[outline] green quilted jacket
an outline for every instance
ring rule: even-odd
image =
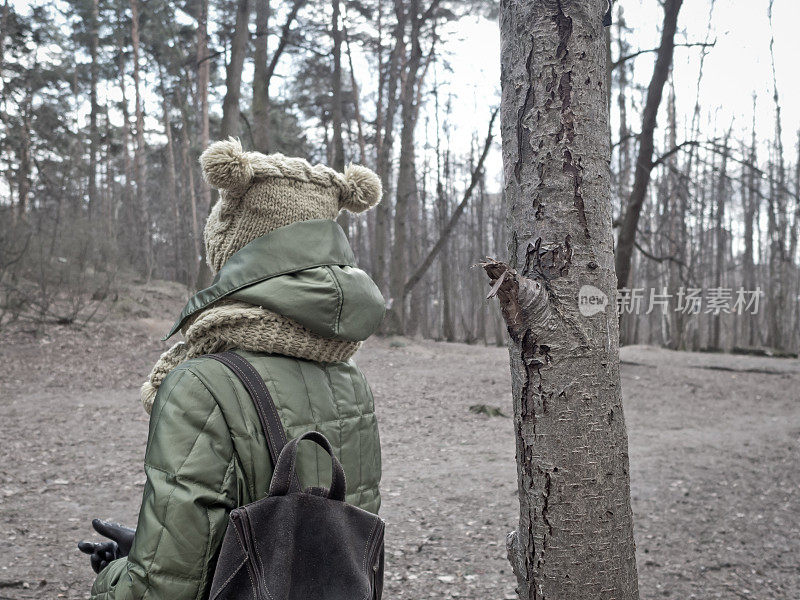
[[[206,599],[231,509],[266,496],[273,469],[256,411],[244,386],[223,364],[202,356],[182,363],[160,385],[152,411],[144,464],[146,481],[131,555],[114,561],[97,576],[91,598],[99,600],[161,600]],[[191,315],[222,297],[242,299],[288,315],[321,335],[351,340],[366,339],[378,326],[385,310],[382,296],[367,275],[357,269],[343,231],[332,221],[308,221],[289,225],[251,242],[227,262],[211,286],[192,297],[171,334]],[[241,352],[264,378],[290,440],[311,428],[322,432],[331,442],[347,474],[347,501],[376,514],[380,506],[379,484],[381,473],[380,445],[372,395],[365,378],[353,361],[323,364],[284,356]],[[303,485],[329,485],[330,462],[315,444],[300,445],[298,472]]]

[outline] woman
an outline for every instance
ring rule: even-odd
[[[136,532],[97,521],[94,528],[119,543],[81,543],[99,574],[92,589],[93,600],[207,598],[230,510],[266,496],[273,468],[255,408],[243,385],[224,365],[202,355],[233,348],[248,360],[266,381],[289,439],[313,428],[322,432],[331,442],[346,471],[348,486],[347,501],[376,514],[380,507],[380,447],[372,394],[363,375],[350,358],[379,325],[386,307],[378,289],[364,272],[356,268],[345,234],[334,220],[342,208],[359,213],[377,204],[381,196],[381,182],[372,170],[350,165],[344,174],[295,158],[242,151],[240,143],[233,139],[212,144],[200,158],[205,180],[222,192],[207,222],[204,233],[208,265],[216,275],[213,284],[190,299],[168,337],[180,329],[186,338],[161,356],[142,389],[143,406],[151,414],[145,460],[146,482]],[[331,466],[314,444],[301,447],[298,471],[303,486],[327,485]]]

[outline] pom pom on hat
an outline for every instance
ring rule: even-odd
[[[371,170],[363,166],[351,164],[346,168],[344,173],[345,185],[341,192],[339,205],[340,209],[346,209],[355,213],[360,213],[374,206],[382,199],[382,186],[379,177]]]
[[[201,154],[200,161],[203,177],[208,184],[216,188],[229,191],[236,195],[243,194],[249,186],[254,175],[254,170],[249,157],[243,150],[239,140],[231,137],[227,140],[219,141],[212,144]]]

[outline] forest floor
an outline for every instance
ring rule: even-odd
[[[641,346],[622,348],[622,379],[629,436],[633,506],[641,598],[800,600],[800,364],[795,360],[674,352]],[[24,331],[6,332],[0,340],[0,599],[85,599],[94,574],[74,544],[92,536],[89,520],[96,515],[134,525],[143,485],[142,461],[148,420],[138,400],[138,388],[165,344],[158,341],[182,301],[180,288],[159,283],[124,293],[104,321],[80,329],[54,326],[44,335]],[[506,349],[425,341],[376,339],[368,342],[355,358],[372,384],[380,420],[384,461],[382,517],[387,521],[386,600],[446,599],[501,600],[514,597],[515,581],[505,557],[505,535],[515,527],[517,511],[514,451],[511,419],[472,414],[468,406],[482,402],[512,414]]]

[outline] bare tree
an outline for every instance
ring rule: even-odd
[[[618,240],[616,254],[616,268],[619,287],[625,287],[628,283],[632,256],[635,243],[637,226],[649,183],[653,165],[654,137],[657,116],[663,93],[663,89],[669,75],[674,49],[674,38],[677,26],[677,19],[683,0],[666,0],[664,7],[664,19],[660,46],[658,51],[653,73],[648,89],[639,138],[639,152],[635,167],[634,182],[629,201],[623,218]]]
[[[562,0],[535,2],[505,0],[500,7],[503,70],[501,115],[506,194],[510,232],[508,264],[488,259],[484,266],[500,304],[509,334],[520,503],[519,529],[507,539],[520,599],[635,600],[638,593],[630,501],[626,431],[621,402],[610,191],[609,146],[604,36],[601,23],[608,4],[603,0]],[[579,311],[579,295],[601,310],[593,314]]]

